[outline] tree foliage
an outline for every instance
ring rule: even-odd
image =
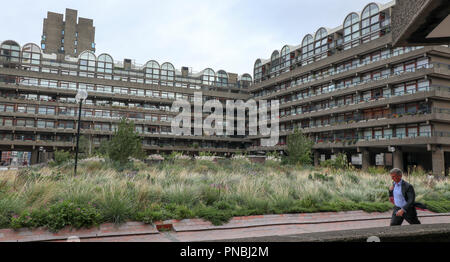
[[[287,155],[284,159],[284,163],[294,165],[310,165],[312,162],[312,150],[313,142],[310,138],[303,134],[304,133],[297,128],[294,132],[287,137],[287,149],[286,151]]]
[[[138,133],[135,130],[135,126],[133,122],[129,122],[124,118],[122,118],[117,130],[116,130],[114,135],[110,142],[108,143],[107,150],[108,157],[112,160],[117,162],[123,164],[127,163],[130,157],[140,158],[139,159],[143,158],[145,154],[142,147],[142,140]]]

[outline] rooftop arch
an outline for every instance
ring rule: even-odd
[[[162,70],[173,71],[175,71],[175,68],[173,64],[169,62],[166,62],[162,64],[161,67]]]
[[[0,57],[4,57],[5,60],[9,62],[18,63],[20,62],[20,53],[21,49],[19,44],[16,42],[12,40],[7,40],[3,42],[2,42],[0,46]]]
[[[108,53],[104,53],[100,55],[99,55],[97,60],[99,61],[97,62],[111,63],[115,62],[114,61],[111,55],[107,54]]]
[[[96,60],[96,55],[92,52],[88,50],[85,51],[84,51],[79,55],[79,59],[82,59],[92,61],[96,61],[97,59]]]
[[[156,69],[160,69],[160,66],[158,62],[154,60],[152,60],[148,61],[145,65],[145,68]]]
[[[202,84],[209,85],[213,85],[215,82],[215,75],[216,77],[215,71],[210,68],[206,68],[208,69],[203,70],[202,75]]]
[[[229,75],[228,74],[225,70],[219,70],[217,73],[216,78],[217,76],[217,82],[219,86],[226,87],[228,86]]]
[[[328,36],[328,30],[323,27],[322,27],[318,29],[316,33],[314,38],[316,42],[317,41],[320,40]]]
[[[16,41],[10,40],[5,40],[7,41],[3,41],[0,46],[2,49],[5,45],[5,47],[8,46],[14,46],[14,50],[19,50],[20,52],[20,46]]]
[[[260,67],[262,64],[261,59],[258,59],[255,61],[254,68]]]
[[[360,18],[359,14],[358,14],[354,12],[353,12],[349,14],[345,19],[343,24],[344,28],[352,25],[358,22],[359,22]]]
[[[280,54],[278,50],[277,50],[273,51],[273,52],[271,56],[271,61],[273,61],[279,58],[280,56]]]
[[[302,47],[304,47],[308,45],[313,43],[313,36],[310,34],[309,34],[305,36],[302,41]]]
[[[97,66],[97,72],[103,73],[112,74],[113,67],[114,61],[111,55],[104,53],[100,55],[99,54],[97,61],[98,59]]]
[[[250,74],[246,73],[241,76],[241,81],[247,81],[251,82],[252,80],[252,78]]]
[[[38,53],[42,53],[41,48],[36,44],[32,43],[28,43],[24,45],[22,49],[22,52],[27,52]]]
[[[362,15],[362,19],[368,18],[369,17],[379,12],[380,10],[380,8],[378,4],[373,2],[371,3],[369,3],[363,10]]]
[[[42,53],[41,48],[37,45],[33,43],[27,43],[29,44],[25,44],[22,49],[22,63],[29,64],[33,64],[37,65],[40,64],[40,61]]]

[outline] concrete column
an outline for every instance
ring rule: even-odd
[[[38,164],[38,157],[39,151],[37,150],[33,150],[31,153],[31,161],[30,165],[33,165]]]
[[[402,171],[406,171],[402,169],[404,169],[403,152],[400,148],[396,148],[395,152],[393,152],[393,166],[394,168],[398,168],[402,170]]]
[[[367,171],[369,169],[370,165],[370,154],[369,150],[365,149],[363,149],[361,153],[362,153],[362,169],[363,171]]]
[[[319,167],[320,165],[320,152],[318,151],[314,151],[314,165],[315,167]]]
[[[444,152],[442,149],[438,148],[437,148],[433,151],[432,152],[432,159],[433,175],[436,176],[441,176],[441,177],[445,176],[445,161]]]

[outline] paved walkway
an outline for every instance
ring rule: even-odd
[[[23,229],[16,231],[8,229],[0,230],[0,242],[6,241],[11,242],[48,241],[65,241],[71,236],[77,236],[83,242],[194,242],[227,240],[231,239],[254,238],[272,236],[283,236],[336,231],[388,227],[392,212],[382,213],[367,213],[360,211],[351,212],[277,215],[239,217],[232,219],[228,224],[220,226],[214,226],[209,222],[198,219],[191,219],[179,221],[171,220],[157,223],[153,226],[135,222],[130,222],[118,227],[112,224],[104,224],[97,228],[73,231],[66,229],[54,234],[42,229],[31,230]],[[418,213],[422,224],[450,224],[450,213],[441,214],[419,211]]]

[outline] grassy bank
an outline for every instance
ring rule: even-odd
[[[53,167],[15,171],[4,171],[0,173],[0,228],[13,228],[46,226],[55,232],[65,226],[86,227],[105,222],[121,223],[130,220],[150,223],[154,221],[170,219],[201,218],[208,220],[217,225],[224,223],[234,216],[292,213],[362,210],[369,212],[382,212],[390,210],[392,206],[388,200],[388,187],[392,184],[388,174],[370,174],[353,171],[337,171],[289,166],[281,166],[276,162],[269,161],[264,164],[251,164],[244,160],[225,160],[218,163],[203,161],[177,160],[149,166],[141,162],[136,162],[127,166],[116,166],[112,163],[93,161],[80,163],[77,177],[70,176],[73,166],[69,164]],[[448,180],[438,181],[430,184],[426,177],[413,176],[404,178],[415,186],[418,201],[426,203],[430,210],[437,212],[450,212],[450,184]]]

